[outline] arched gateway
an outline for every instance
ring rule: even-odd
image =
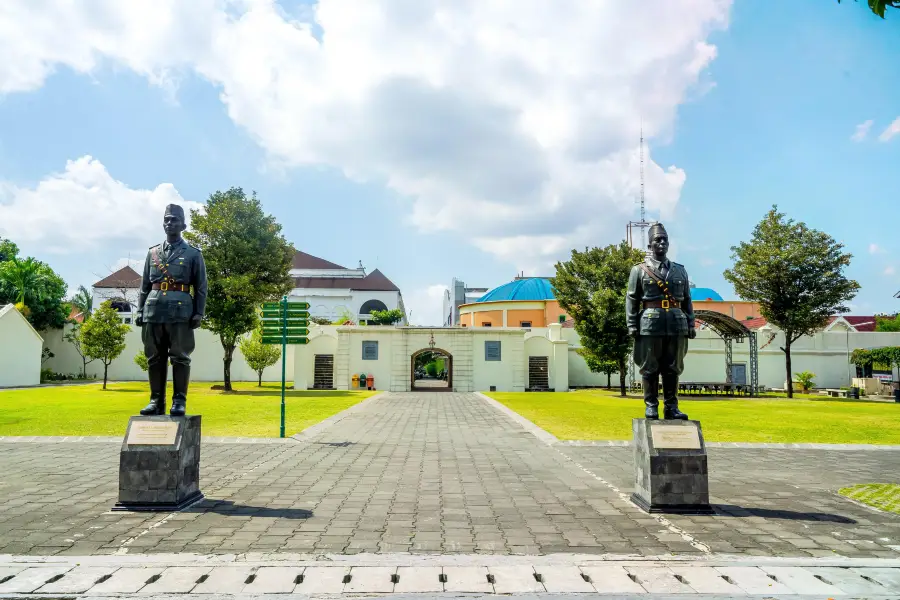
[[[453,391],[453,357],[448,351],[434,347],[432,343],[429,348],[423,348],[413,353],[410,358],[410,390],[415,391]]]

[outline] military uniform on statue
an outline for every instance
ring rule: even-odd
[[[696,336],[695,323],[687,272],[683,266],[667,259],[669,245],[666,231],[662,224],[651,225],[649,232],[649,257],[631,269],[626,296],[626,315],[629,332],[635,338],[633,359],[642,374],[646,419],[659,419],[659,378],[662,377],[664,405],[664,418],[686,420],[688,416],[679,410],[677,393],[679,377],[683,371],[689,340]]]
[[[142,338],[147,359],[150,390],[150,403],[139,413],[146,416],[166,414],[166,387],[169,359],[172,363],[173,389],[171,416],[185,415],[188,386],[190,379],[190,356],[195,346],[194,331],[200,324],[204,315],[207,292],[206,268],[201,252],[184,241],[181,236],[186,227],[183,209],[177,205],[168,205],[164,217],[164,228],[167,237],[166,241],[150,249],[145,262],[139,299],[136,324],[142,327]]]

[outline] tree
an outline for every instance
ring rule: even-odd
[[[258,386],[261,386],[261,381],[264,370],[268,367],[275,364],[281,357],[281,348],[273,344],[263,344],[262,339],[262,332],[260,327],[253,331],[251,336],[242,338],[238,344],[247,364],[258,374]]]
[[[900,332],[900,315],[896,315],[893,317],[876,317],[876,331],[881,332]]]
[[[83,365],[82,375],[86,378],[86,365],[96,360],[87,356],[84,348],[83,337],[82,324],[75,324],[62,338],[72,344],[76,351],[82,359]]]
[[[868,0],[868,5],[871,11],[883,19],[885,18],[886,7],[900,8],[900,0]],[[841,0],[836,0],[839,4]]]
[[[804,371],[795,374],[797,381],[801,384],[803,393],[809,391],[813,386],[813,381],[816,376],[815,374],[809,371]]]
[[[0,239],[0,257],[7,260],[0,260],[0,305],[11,304],[21,305],[20,311],[37,330],[58,329],[64,326],[69,315],[70,307],[64,300],[67,288],[65,281],[46,264],[31,257],[22,259],[17,256],[18,249],[12,242]]]
[[[619,371],[616,362],[605,360],[601,360],[595,357],[590,351],[585,348],[581,348],[576,352],[583,357],[590,371],[596,373],[602,373],[607,375],[607,389],[611,389],[611,375]]]
[[[72,306],[82,314],[84,321],[89,318],[93,308],[93,295],[83,286],[80,285],[77,292],[71,301]]]
[[[257,309],[263,302],[279,300],[293,288],[293,282],[289,274],[290,265],[295,251],[281,234],[281,227],[272,216],[265,214],[255,193],[249,199],[241,188],[231,188],[225,192],[217,191],[210,196],[204,212],[191,210],[191,226],[193,231],[185,234],[185,238],[202,251],[207,270],[209,283],[205,318],[202,326],[218,335],[224,351],[224,390],[231,391],[231,365],[234,351],[240,338],[254,329],[257,323]]]
[[[830,316],[849,311],[845,303],[852,299],[860,287],[858,283],[845,277],[842,270],[850,264],[852,254],[842,252],[844,246],[825,233],[809,228],[805,223],[788,220],[774,206],[756,227],[751,241],[732,247],[733,268],[724,272],[724,276],[733,286],[740,298],[759,303],[761,315],[780,329],[785,335],[784,351],[788,398],[793,397],[791,358],[791,344],[802,336],[812,334],[826,325]]]
[[[141,371],[147,372],[149,369],[148,359],[143,351],[139,351],[134,358],[134,362],[143,370]]]
[[[401,310],[397,309],[390,310],[381,311],[377,310],[372,310],[370,314],[372,318],[371,320],[373,325],[392,325],[402,320],[403,314]]]
[[[573,249],[571,260],[556,264],[556,276],[551,279],[559,304],[574,319],[576,332],[580,335],[581,344],[595,360],[601,362],[608,361],[615,364],[620,377],[620,394],[626,396],[625,381],[626,368],[634,341],[628,331],[625,314],[625,297],[631,267],[644,259],[644,252],[630,247],[624,240],[619,245],[610,245],[603,248],[586,248],[583,253]]]
[[[107,300],[101,304],[100,308],[94,312],[92,318],[85,322],[81,328],[82,346],[86,355],[93,359],[99,359],[104,364],[103,389],[107,388],[108,368],[112,361],[116,359],[126,347],[125,337],[131,328],[120,321],[119,313],[111,306],[111,302]]]

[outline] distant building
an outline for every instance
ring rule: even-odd
[[[445,290],[443,300],[443,309],[442,313],[444,326],[455,326],[460,324],[460,317],[459,306],[476,301],[479,297],[488,291],[488,288],[474,288],[466,287],[465,283],[453,277],[450,288]]]
[[[368,322],[372,311],[379,311],[399,309],[403,315],[399,324],[407,325],[407,315],[400,289],[377,269],[367,274],[361,263],[356,269],[350,269],[304,252],[297,252],[293,259],[290,273],[294,280],[294,287],[289,296],[290,301],[310,303],[310,316],[325,318],[333,322],[347,315],[354,323]]]
[[[459,324],[466,327],[506,327],[541,328],[556,323],[564,323],[567,319],[566,312],[560,307],[548,277],[531,277],[517,276],[514,280],[490,290],[476,300],[459,307]]]
[[[126,266],[92,285],[93,297],[93,307],[95,311],[105,300],[112,300],[112,307],[117,310],[123,323],[132,324],[135,316],[141,284],[141,275],[129,266]]]

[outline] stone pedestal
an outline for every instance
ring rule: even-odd
[[[662,512],[680,514],[713,514],[709,502],[709,494],[706,450],[699,421],[633,419],[633,432],[635,487],[632,499],[639,507],[648,512]]]
[[[179,417],[164,416],[131,416],[120,454],[119,485],[119,500],[112,510],[145,511],[171,511],[183,508],[203,498],[199,488],[199,472],[201,429],[201,419],[199,415]]]

